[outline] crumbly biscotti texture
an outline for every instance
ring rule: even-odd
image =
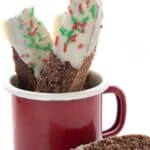
[[[125,135],[127,136],[116,137],[108,138],[104,140],[99,141],[91,143],[86,145],[80,146],[74,149],[70,149],[73,150],[150,150],[150,137],[142,135]]]
[[[13,56],[15,64],[15,70],[17,75],[18,83],[19,88],[23,89],[28,90],[34,91],[36,86],[36,78],[35,78],[33,70],[28,67],[20,58],[18,54],[14,48],[12,48],[13,50]]]
[[[93,52],[90,56],[86,58],[82,66],[79,70],[73,68],[69,62],[62,63],[52,52],[50,55],[49,60],[48,62],[42,71],[40,77],[39,81],[37,82],[36,91],[41,92],[55,92],[53,93],[68,92],[79,91],[83,89],[84,89],[84,87],[88,71],[93,59],[95,52]]]
[[[21,59],[14,48],[13,49],[13,56],[15,64],[15,68],[17,75],[18,82],[19,84],[19,88],[32,91],[44,92],[59,93],[64,92],[68,92],[79,91],[84,89],[85,82],[87,77],[88,71],[93,59],[95,52],[95,51],[88,57],[85,59],[83,64],[79,70],[76,69],[72,67],[70,63],[68,62],[62,63],[52,52],[49,56],[49,60],[46,64],[41,72],[40,77],[37,81],[36,78],[35,78],[33,70],[26,65]]]
[[[63,78],[62,80],[63,65],[61,61],[52,53],[51,53],[48,60],[47,64],[45,65],[43,70],[42,71],[39,79],[36,86],[36,91],[41,92],[49,92],[58,93],[62,92],[62,82]]]

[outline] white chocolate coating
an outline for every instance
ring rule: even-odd
[[[44,64],[47,60],[48,55],[51,53],[52,47],[52,41],[49,33],[46,29],[44,25],[39,21],[38,21],[36,17],[34,17],[34,12],[33,8],[28,8],[30,9],[24,9],[22,13],[20,15],[10,19],[7,21],[5,29],[7,33],[7,37],[11,44],[15,49],[18,54],[23,61],[23,62],[27,64],[30,69],[31,67],[34,71],[35,77],[38,78],[42,69],[44,65]]]
[[[61,24],[61,26],[60,30],[56,39],[54,52],[61,61],[63,62],[67,61],[71,63],[72,67],[79,69],[82,65],[85,58],[89,56],[94,50],[97,44],[100,30],[101,28],[101,21],[103,16],[102,12],[102,8],[101,1],[99,0],[71,0],[70,3],[68,11],[64,14]],[[71,36],[68,36],[69,32],[71,33]]]

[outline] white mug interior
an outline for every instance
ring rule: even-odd
[[[11,76],[7,82],[5,86],[6,88],[12,95],[27,99],[31,100],[44,101],[66,101],[82,99],[89,97],[95,96],[100,94],[104,92],[108,87],[108,84],[104,81],[103,76],[98,73],[94,72],[95,71],[90,71],[87,78],[88,83],[88,87],[91,87],[84,90],[75,92],[57,93],[45,93],[29,91],[21,89],[17,87],[17,80],[16,76]]]

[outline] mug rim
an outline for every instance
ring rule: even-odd
[[[37,101],[70,101],[75,100],[82,99],[98,95],[104,92],[108,87],[108,83],[104,80],[102,75],[94,71],[89,71],[99,76],[100,79],[101,77],[101,83],[100,83],[92,88],[80,91],[73,92],[57,93],[51,93],[37,92],[29,91],[21,89],[18,88],[13,85],[12,86],[11,80],[14,75],[11,76],[7,81],[5,85],[6,90],[14,96],[20,97],[23,98],[30,100]]]

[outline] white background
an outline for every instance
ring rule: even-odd
[[[127,104],[128,106],[126,123],[120,135],[134,133],[138,133],[150,135],[150,83],[150,51],[150,10],[149,8],[150,4],[150,0],[104,0],[103,2],[104,16],[103,29],[97,50],[97,54],[92,66],[93,69],[103,74],[108,81],[112,84],[117,85],[123,89],[126,95],[127,99]],[[0,98],[0,150],[12,150],[12,130],[11,107],[11,102],[9,94],[4,90],[3,85],[4,83],[13,72],[14,74],[14,67],[12,59],[12,55],[10,45],[4,37],[2,28],[0,28]],[[29,6],[36,5],[39,12],[41,18],[47,18],[47,20],[43,19],[47,25],[47,27],[51,30],[52,21],[54,16],[58,12],[62,12],[65,5],[66,0],[35,0],[35,2],[30,0],[1,0],[0,9],[0,24],[2,27],[2,21],[16,13],[24,7]],[[114,96],[104,96],[104,120],[103,124],[104,128],[110,127],[114,120],[115,116],[115,103]]]

